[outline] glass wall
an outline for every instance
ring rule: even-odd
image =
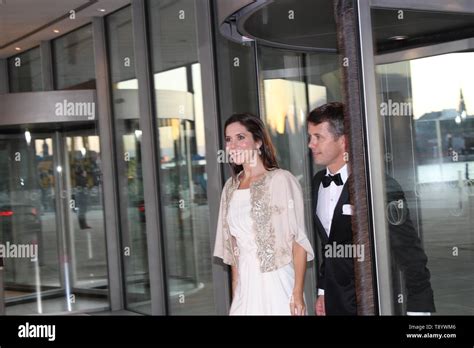
[[[240,113],[249,112],[256,115],[259,115],[258,103],[257,80],[257,74],[255,56],[255,44],[250,42],[243,44],[233,42],[225,38],[216,29],[215,36],[216,40],[217,70],[217,78],[219,82],[219,87],[218,91],[220,101],[221,119],[222,123],[234,113]]]
[[[313,162],[306,156],[308,152],[306,140],[306,117],[309,111],[327,102],[340,100],[340,71],[338,67],[338,54],[314,53],[310,54],[262,46],[259,49],[259,75],[261,79],[262,92],[264,103],[264,112],[263,116],[278,152],[277,154],[280,166],[285,169],[289,170],[301,180],[302,185],[304,185],[303,178],[309,173]]]
[[[139,126],[138,83],[136,79],[132,19],[131,21],[131,7],[126,7],[112,14],[106,18],[106,24],[108,40],[108,48],[111,78],[115,133],[115,142],[117,157],[117,166],[119,181],[121,231],[125,278],[126,308],[151,315],[150,289],[146,232],[146,227],[141,150],[141,131]]]
[[[54,68],[54,85],[56,90],[79,89],[95,89],[95,71],[92,29],[91,25],[87,25],[52,41],[53,60]]]
[[[9,249],[18,251],[5,258],[5,291],[8,315],[22,315],[54,313],[66,313],[74,311],[104,310],[108,308],[108,283],[105,244],[101,177],[100,146],[98,137],[91,128],[76,127],[75,135],[65,132],[50,133],[32,128],[9,135],[0,135],[1,171],[3,180],[0,186],[0,239]]]
[[[65,279],[70,282],[71,294],[75,296],[90,296],[87,300],[89,306],[94,307],[100,305],[107,308],[108,282],[108,275],[105,240],[105,231],[102,186],[102,167],[99,135],[95,126],[91,124],[79,131],[62,133],[58,140],[64,150],[64,158],[60,170],[64,183],[64,192],[68,192],[69,204],[65,212],[65,225],[63,229],[66,233],[62,237],[67,251],[69,267],[68,275]]]
[[[474,77],[474,46],[467,50],[465,46],[459,52],[453,42],[463,38],[464,28],[472,28],[474,16],[470,15],[394,9],[372,10],[375,45],[377,88],[377,98],[378,115],[383,123],[382,144],[386,174],[385,187],[386,211],[375,208],[375,214],[385,214],[392,256],[394,304],[397,314],[412,312],[432,312],[443,315],[474,315],[474,299],[472,295],[474,282],[473,270],[474,265],[473,238],[474,200],[472,180],[474,173],[474,92],[472,81]],[[429,48],[438,43],[435,50]],[[423,46],[423,50],[414,47]]]
[[[159,137],[161,204],[166,251],[165,256],[169,310],[170,314],[214,314],[215,310],[212,279],[212,256],[209,231],[209,209],[207,201],[207,184],[204,122],[200,63],[198,59],[196,16],[194,1],[181,0],[172,2],[163,0],[147,2],[152,63],[155,91],[154,95],[157,127],[156,131]]]
[[[224,125],[226,120],[232,115],[236,113],[250,113],[256,115],[260,115],[259,104],[258,85],[256,55],[256,43],[252,42],[239,43],[231,41],[223,36],[217,29],[214,33],[215,40],[216,68],[216,79],[220,88],[217,89],[219,106],[219,117],[221,125]],[[224,166],[225,178],[231,177],[230,167]],[[220,136],[220,144],[224,144],[224,132]],[[214,11],[217,11],[217,4],[213,1]],[[217,18],[213,24],[218,25]]]
[[[9,83],[10,93],[40,91],[43,89],[42,82],[40,48],[37,47],[23,53],[13,56],[8,59]]]
[[[56,230],[57,216],[55,206],[55,199],[53,147],[53,140],[51,136],[37,137],[29,131],[15,136],[2,136],[0,143],[0,167],[2,179],[0,187],[0,239],[2,243],[14,245],[22,245],[31,255],[26,254],[21,257],[8,257],[4,258],[5,266],[5,300],[7,304],[6,314],[41,313],[47,313],[51,311],[51,307],[46,304],[54,301],[42,301],[41,290],[54,291],[60,291],[61,285],[59,254],[57,247]],[[26,298],[30,299],[28,308],[15,306],[16,299]]]

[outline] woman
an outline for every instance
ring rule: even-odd
[[[230,117],[225,123],[225,134],[226,150],[230,157],[232,176],[225,184],[221,199],[214,255],[223,259],[224,263],[231,265],[232,271],[232,303],[230,311],[231,315],[255,314],[260,315],[272,314],[305,315],[306,311],[303,293],[306,262],[313,259],[314,253],[305,232],[303,195],[299,183],[291,173],[278,167],[273,146],[263,123],[259,118],[250,114],[237,114]]]

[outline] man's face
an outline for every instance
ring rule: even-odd
[[[308,130],[309,140],[308,147],[311,149],[313,158],[316,164],[328,167],[333,164],[344,161],[345,143],[345,137],[341,136],[337,138],[330,132],[330,126],[328,122],[323,122],[317,125],[310,122],[308,124]]]

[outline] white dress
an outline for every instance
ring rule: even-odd
[[[238,267],[239,272],[237,285],[231,307],[230,311],[230,315],[291,315],[290,308],[290,301],[293,290],[295,275],[293,264],[291,263],[271,272],[261,272],[257,252],[257,246],[254,239],[254,234],[252,227],[250,193],[250,189],[235,190],[229,205],[228,217],[228,221],[230,232],[236,239],[239,250]]]

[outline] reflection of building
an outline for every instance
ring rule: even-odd
[[[465,160],[474,158],[474,116],[466,114],[462,119],[462,123],[457,122],[461,114],[455,109],[450,109],[426,114],[415,121],[415,126],[417,134],[417,150],[420,154],[422,160],[430,161],[430,159],[439,159],[439,157],[446,157],[451,156],[453,150]]]

